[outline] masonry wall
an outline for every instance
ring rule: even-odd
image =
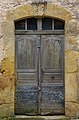
[[[15,38],[14,31],[14,20],[20,19],[24,17],[32,16],[39,15],[37,16],[42,16],[43,14],[41,10],[41,5],[38,12],[39,13],[35,13],[36,9],[35,11],[36,7],[35,9],[33,6],[34,10],[32,10],[31,0],[0,0],[0,117],[5,116],[14,116],[14,95],[15,85],[14,87],[15,79],[15,56],[15,52],[14,42]],[[65,20],[65,51],[64,49],[65,57],[65,101],[65,115],[68,116],[79,116],[79,0],[48,0],[48,3],[44,16],[48,16],[60,18]]]

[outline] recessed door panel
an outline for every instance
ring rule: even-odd
[[[16,35],[16,80],[15,97],[15,113],[18,114],[35,115],[37,114],[37,107],[38,101],[37,103],[38,97],[38,89],[37,72],[37,41],[40,39],[38,35]]]
[[[63,48],[64,36],[62,35],[43,35],[41,36],[42,46],[42,53],[41,51],[42,56],[41,61],[42,59],[42,74],[41,91],[41,114],[44,115],[61,114],[65,113],[64,112],[64,90],[63,73]]]
[[[63,77],[64,73],[63,61],[63,57],[64,35],[40,35],[42,34],[36,35],[27,35],[23,34],[25,35],[16,35],[16,44],[15,42],[16,48],[16,78],[15,97],[15,112],[16,114],[29,115],[44,115],[63,114],[64,112],[64,81]]]

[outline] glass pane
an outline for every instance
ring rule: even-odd
[[[54,29],[57,30],[64,30],[64,22],[59,20],[54,19]]]
[[[25,28],[25,20],[22,20],[15,22],[15,30],[24,30]]]
[[[27,21],[27,30],[37,30],[37,19],[35,18],[28,18]]]
[[[42,21],[42,30],[52,30],[52,18],[43,18]]]

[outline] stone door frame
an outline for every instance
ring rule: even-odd
[[[73,83],[75,81],[73,80],[78,78],[76,78],[72,79],[72,73],[74,78],[74,74],[78,73],[77,72],[77,67],[75,62],[74,64],[74,62],[79,55],[77,51],[72,49],[75,40],[75,36],[78,35],[78,31],[79,32],[76,26],[77,26],[78,20],[77,22],[74,18],[73,20],[71,13],[66,9],[61,6],[59,6],[49,3],[46,4],[45,9],[43,9],[43,4],[40,4],[39,6],[32,4],[28,4],[24,5],[18,7],[13,10],[9,11],[7,11],[5,18],[6,18],[4,22],[2,24],[2,29],[4,45],[5,53],[4,57],[1,64],[2,64],[2,68],[0,69],[5,73],[2,76],[5,83],[5,79],[8,79],[9,83],[8,87],[11,95],[10,99],[8,98],[6,102],[6,104],[9,103],[6,106],[5,113],[5,114],[3,112],[2,116],[8,115],[7,116],[15,115],[14,114],[14,102],[15,78],[15,34],[14,25],[14,21],[16,21],[20,19],[31,17],[41,17],[45,16],[46,17],[50,17],[60,19],[65,21],[65,51],[64,49],[65,55],[65,115],[70,116],[75,116],[79,109],[79,106],[76,104],[74,104],[76,111],[74,114],[70,111],[75,108],[73,106],[73,101],[77,101],[78,100],[73,97],[74,95],[76,96],[78,91],[77,90],[76,88],[72,88],[73,93],[72,94],[68,91],[71,89],[71,84],[70,86],[69,82],[71,78]],[[72,55],[74,58],[72,62],[73,64],[73,66],[69,64],[68,63],[71,58],[72,59]],[[9,63],[8,67],[7,68],[5,64],[7,64]],[[11,111],[7,112],[8,108]],[[75,82],[75,87],[77,86]]]

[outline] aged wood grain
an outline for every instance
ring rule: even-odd
[[[15,113],[17,114],[36,115],[37,113],[37,105],[38,103],[37,104],[38,94],[38,89],[37,72],[36,73],[37,65],[37,40],[39,40],[39,36],[37,35],[16,35],[16,81],[15,98]]]
[[[59,35],[57,31],[57,35],[52,33],[46,35],[42,33],[34,35],[34,34],[31,35],[25,32],[22,34],[16,34],[16,77],[15,99],[15,113],[17,114],[36,115],[40,114],[43,115],[59,114],[63,114],[64,112],[64,84],[63,73],[64,69],[63,62],[63,51],[64,35]]]
[[[62,35],[41,35],[41,40],[43,45],[41,46],[43,47],[42,50],[42,66],[43,71],[42,75],[41,86],[41,114],[44,115],[59,114],[63,114],[64,112],[64,87],[63,72],[64,68],[63,63],[63,48],[64,36]]]

